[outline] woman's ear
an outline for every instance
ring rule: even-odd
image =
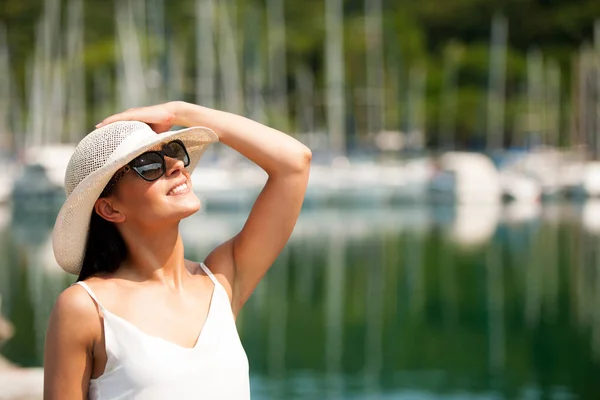
[[[114,208],[113,204],[109,198],[99,198],[94,205],[94,209],[96,213],[104,219],[110,222],[117,223],[121,223],[125,221],[125,215],[120,212]]]

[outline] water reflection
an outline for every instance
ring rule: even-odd
[[[598,203],[586,203],[496,208],[410,207],[361,210],[306,210],[302,215],[289,245],[253,295],[237,321],[253,370],[253,399],[445,398],[600,398],[600,386],[596,384],[600,366],[600,239]],[[28,366],[41,366],[45,325],[55,296],[74,279],[63,274],[54,263],[49,240],[53,216],[15,215],[4,209],[5,217],[0,219],[0,290],[3,314],[14,324],[16,334],[1,350],[9,360]],[[244,223],[245,214],[208,212],[187,219],[182,225],[188,258],[201,259],[217,244],[236,233]]]

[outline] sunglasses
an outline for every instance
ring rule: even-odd
[[[185,167],[189,166],[190,159],[184,144],[179,140],[174,140],[164,145],[161,151],[149,151],[142,154],[127,164],[142,178],[147,181],[154,181],[163,176],[166,172],[165,156],[177,160],[182,161]]]
[[[100,197],[105,197],[111,194],[116,184],[129,170],[133,170],[143,179],[149,182],[155,181],[162,177],[166,172],[165,156],[177,160],[182,161],[185,167],[189,166],[190,162],[190,158],[184,143],[180,140],[173,140],[163,146],[160,151],[149,151],[142,154],[131,161],[114,175],[103,191]]]

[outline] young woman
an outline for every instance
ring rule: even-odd
[[[58,262],[66,271],[79,275],[78,282],[59,295],[50,318],[45,349],[45,399],[248,399],[250,395],[247,358],[236,331],[235,317],[287,242],[299,214],[307,185],[311,153],[307,147],[285,134],[243,117],[183,102],[170,102],[162,105],[132,109],[109,117],[79,143],[69,164],[65,179],[67,199],[60,211],[53,232],[53,247]],[[199,210],[200,202],[191,189],[190,174],[207,146],[217,140],[234,149],[264,169],[268,175],[267,183],[258,197],[242,230],[236,235],[217,247],[200,263],[184,259],[184,249],[178,227],[181,220]],[[191,127],[180,131],[168,131],[173,125]]]

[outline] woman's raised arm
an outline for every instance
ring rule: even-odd
[[[258,197],[242,230],[235,236],[215,249],[205,261],[215,274],[222,275],[229,287],[226,287],[231,297],[233,312],[237,314],[264,275],[278,256],[290,237],[301,209],[308,181],[311,157],[310,149],[292,137],[277,130],[241,116],[196,105],[183,102],[171,102],[163,105],[133,109],[111,116],[100,124],[105,124],[121,120],[139,120],[148,123],[159,133],[168,129],[173,125],[188,126],[206,126],[215,131],[221,142],[237,151],[263,169],[268,175],[267,183]]]

